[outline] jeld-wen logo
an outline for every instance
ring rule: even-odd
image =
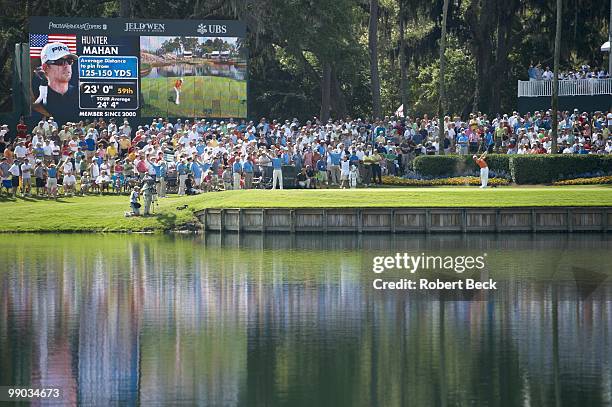
[[[159,23],[126,23],[124,31],[129,32],[165,32],[165,24]]]
[[[201,34],[223,34],[227,33],[227,29],[226,25],[216,25],[212,24],[208,25],[203,24],[199,24],[198,27],[197,32]]]

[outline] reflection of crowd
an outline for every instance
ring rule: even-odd
[[[551,112],[542,111],[534,113],[490,116],[479,113],[465,119],[447,116],[443,124],[445,138],[440,142],[437,123],[426,115],[418,118],[396,118],[392,116],[373,121],[348,118],[322,122],[316,118],[300,123],[297,119],[281,121],[262,118],[259,122],[202,120],[153,120],[151,124],[133,129],[127,120],[122,123],[100,119],[58,126],[52,117],[42,121],[30,130],[22,121],[13,134],[5,124],[0,131],[0,149],[3,155],[0,170],[4,190],[10,195],[29,195],[34,187],[37,195],[57,196],[59,188],[64,194],[127,193],[151,180],[153,192],[161,199],[171,192],[181,195],[223,190],[286,187],[287,177],[298,188],[344,188],[382,184],[382,175],[402,175],[409,171],[411,162],[415,156],[439,154],[441,147],[446,153],[469,154],[492,152],[514,154],[542,154],[552,152]],[[558,153],[575,154],[612,154],[612,112],[581,113],[576,110],[559,114]]]
[[[607,79],[611,76],[603,68],[599,69],[595,67],[592,68],[588,65],[583,65],[576,69],[568,70],[564,70],[559,73],[559,80],[569,80],[592,79]],[[532,63],[528,69],[528,76],[530,81],[543,80],[553,80],[554,74],[549,65],[543,70],[541,63],[534,65]]]

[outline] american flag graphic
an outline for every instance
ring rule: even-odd
[[[56,42],[60,42],[66,45],[72,53],[76,54],[76,34],[30,34],[30,58],[40,58],[40,54],[42,49],[47,43]]]

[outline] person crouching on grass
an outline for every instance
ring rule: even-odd
[[[141,204],[139,203],[140,195],[140,187],[138,186],[134,186],[133,189],[130,194],[130,202],[131,212],[126,212],[125,216],[140,216],[140,210]]]
[[[484,152],[479,158],[477,155],[473,155],[473,158],[476,163],[480,168],[481,187],[479,188],[486,188],[487,186],[489,173],[489,169],[487,164],[485,160],[487,153],[488,152]]]
[[[69,172],[65,172],[63,179],[63,184],[62,182],[64,192],[64,196],[73,196],[76,192],[76,178],[73,172],[71,171]]]

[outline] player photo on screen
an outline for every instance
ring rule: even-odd
[[[56,120],[63,122],[73,119],[78,115],[79,108],[78,87],[76,35],[56,35],[30,34],[30,54],[33,73],[32,78],[32,91],[31,95],[33,115],[52,116]]]
[[[148,117],[246,117],[247,105],[247,78],[246,51],[242,38],[230,37],[198,37],[140,36],[140,69],[142,101],[141,116]]]

